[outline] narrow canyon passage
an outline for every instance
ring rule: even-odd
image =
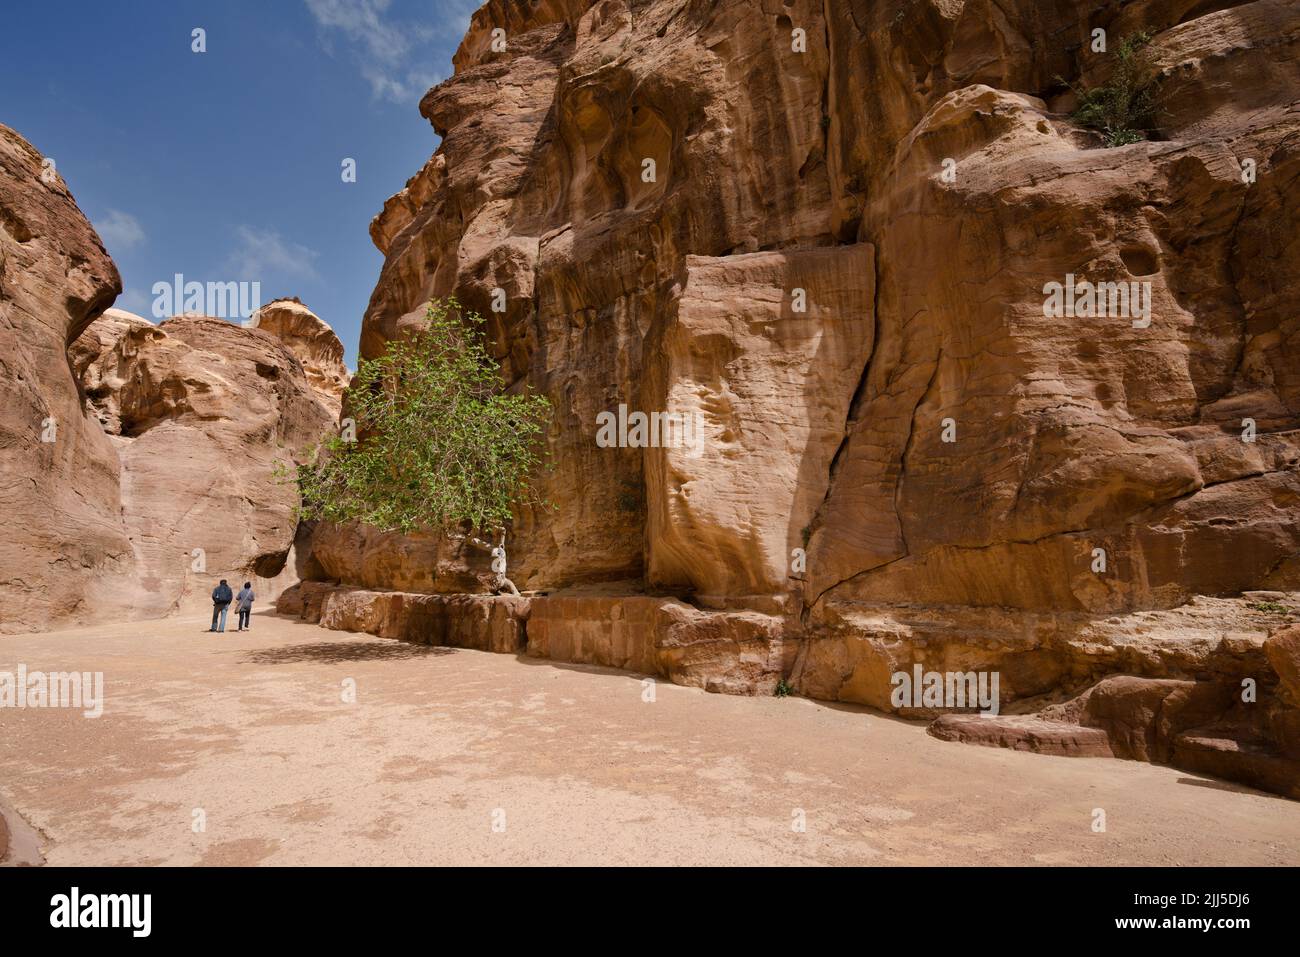
[[[40,831],[49,864],[935,864],[1294,865],[1300,852],[1300,807],[1296,803],[1166,767],[1119,760],[1051,757],[945,743],[926,735],[924,728],[862,709],[800,699],[715,695],[614,671],[342,633],[261,613],[248,634],[207,635],[200,618],[128,623],[6,638],[0,643],[0,671],[103,671],[104,714],[93,719],[73,709],[5,709],[0,744],[0,800]],[[1106,831],[1093,831],[1096,808],[1105,810]]]

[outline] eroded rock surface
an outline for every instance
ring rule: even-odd
[[[450,539],[433,533],[409,535],[381,532],[363,525],[320,522],[311,527],[309,556],[315,570],[314,577],[320,580],[342,581],[357,586],[415,592],[438,593],[481,592],[488,590],[495,580],[490,568],[490,554],[459,539]]]
[[[376,219],[371,232],[387,259],[362,330],[363,356],[420,319],[427,299],[453,294],[485,315],[508,381],[527,380],[556,406],[547,491],[558,513],[519,516],[511,552],[517,583],[533,589],[632,576],[725,603],[796,596],[818,621],[835,602],[890,601],[1096,612],[1175,606],[1195,595],[1300,585],[1294,323],[1278,295],[1296,264],[1292,199],[1296,10],[1267,0],[1204,14],[1165,3],[1061,8],[1016,2],[996,17],[984,4],[682,4],[575,3],[487,4],[474,17],[452,78],[427,94],[420,109],[444,138],[438,152]],[[1167,139],[1108,150],[1051,105],[1068,99],[1056,76],[1101,82],[1108,61],[1087,47],[1094,26],[1116,37],[1145,28],[1168,75]],[[1068,277],[1148,284],[1151,324],[1137,328],[1128,317],[1047,317],[1043,285]],[[702,416],[704,451],[598,447],[596,416],[618,408]],[[1239,95],[1225,96],[1219,72],[1254,78]],[[510,34],[506,52],[493,52],[486,38],[499,25]],[[806,574],[791,573],[790,549],[807,546]],[[1105,574],[1090,570],[1096,548],[1107,553]],[[1255,420],[1257,440],[1241,442],[1244,418]],[[806,52],[790,49],[794,29],[806,32]],[[1244,159],[1255,159],[1255,182],[1241,181]],[[496,289],[505,292],[505,312],[491,311]]]
[[[386,260],[362,327],[363,357],[420,322],[428,299],[453,295],[483,316],[509,386],[527,384],[548,396],[555,410],[543,493],[557,508],[519,513],[509,540],[512,579],[526,592],[622,581],[628,610],[658,590],[707,608],[779,621],[784,676],[804,695],[890,708],[890,674],[916,663],[943,669],[999,669],[1006,702],[1031,711],[1075,698],[1111,678],[1220,684],[1254,674],[1268,693],[1244,724],[1226,711],[1161,738],[1152,729],[1170,698],[1056,733],[1018,715],[1043,750],[1097,751],[1225,769],[1285,751],[1292,707],[1262,646],[1269,629],[1208,620],[1205,609],[1221,599],[1237,621],[1252,590],[1289,595],[1300,587],[1300,328],[1286,292],[1300,270],[1295,181],[1300,174],[1300,7],[1280,0],[1227,4],[924,0],[917,3],[568,0],[492,2],[475,13],[451,78],[426,94],[420,109],[444,140],[436,153],[377,217],[370,231]],[[1093,29],[1106,29],[1112,51],[1124,35],[1147,30],[1167,94],[1156,137],[1116,149],[1071,122],[1069,82],[1104,83],[1113,60],[1090,50]],[[700,421],[703,444],[650,448],[598,442],[598,416],[621,408]],[[1048,284],[1084,281],[1134,290],[1130,308],[1064,316],[1047,309]],[[361,549],[355,568],[391,567],[380,576],[340,570],[344,584],[407,589],[418,575],[392,566],[393,542]],[[735,658],[718,658],[712,684],[723,690]],[[413,590],[438,591],[447,567]],[[490,43],[498,26],[509,36],[504,52]]]
[[[118,271],[60,177],[35,148],[10,128],[0,125],[0,353],[3,365],[0,374],[0,499],[9,529],[0,539],[0,632],[42,629],[57,621],[82,620],[127,585],[133,566],[133,552],[119,514],[119,464],[111,442],[95,422],[86,415],[66,349],[122,292]]]
[[[186,315],[155,324],[119,310],[110,310],[74,343],[69,353],[85,387],[87,403],[110,438],[121,464],[121,518],[133,548],[137,588],[118,607],[131,617],[157,617],[184,608],[206,607],[212,586],[223,576],[235,584],[254,579],[264,601],[297,577],[293,568],[286,569],[297,526],[297,490],[291,479],[291,466],[336,426],[336,412],[320,394],[287,344],[266,330],[244,328],[222,319]]]
[[[344,391],[350,378],[344,360],[344,347],[333,329],[296,298],[276,299],[259,308],[250,318],[250,325],[277,337],[299,359],[310,383],[324,403],[338,416]]]

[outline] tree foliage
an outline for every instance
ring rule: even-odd
[[[356,521],[387,531],[464,528],[486,532],[504,528],[516,503],[537,501],[531,477],[540,463],[539,441],[551,414],[547,398],[531,393],[501,394],[499,367],[485,349],[481,315],[463,312],[455,298],[430,304],[425,328],[408,337],[391,340],[382,356],[361,363],[349,393],[349,415],[355,422],[357,440],[336,437],[323,444],[311,461],[297,469],[304,518]]]
[[[1115,65],[1105,84],[1089,89],[1073,85],[1079,104],[1071,117],[1081,125],[1101,132],[1108,146],[1114,147],[1140,141],[1154,128],[1160,108],[1160,85],[1159,72],[1149,51],[1150,34],[1142,32],[1124,36],[1115,52]]]

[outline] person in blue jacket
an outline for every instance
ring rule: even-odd
[[[212,622],[209,632],[215,632],[224,633],[227,613],[233,598],[233,594],[226,580],[222,579],[217,587],[212,591],[212,598],[214,604]]]

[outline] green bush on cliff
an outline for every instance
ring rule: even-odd
[[[1115,52],[1115,64],[1110,76],[1103,85],[1090,89],[1070,84],[1080,102],[1071,117],[1081,125],[1101,133],[1110,148],[1141,141],[1154,126],[1160,107],[1160,87],[1159,72],[1148,48],[1150,34],[1143,32],[1124,36]]]
[[[500,393],[499,366],[485,350],[481,315],[463,311],[455,298],[430,304],[426,326],[411,336],[390,341],[382,355],[362,363],[349,391],[349,416],[354,420],[356,440],[346,436],[329,439],[298,472],[302,518],[360,522],[383,530],[407,533],[424,528],[464,528],[484,532],[505,528],[514,504],[536,499],[531,477],[539,463],[539,439],[550,417],[550,404],[543,395]]]

